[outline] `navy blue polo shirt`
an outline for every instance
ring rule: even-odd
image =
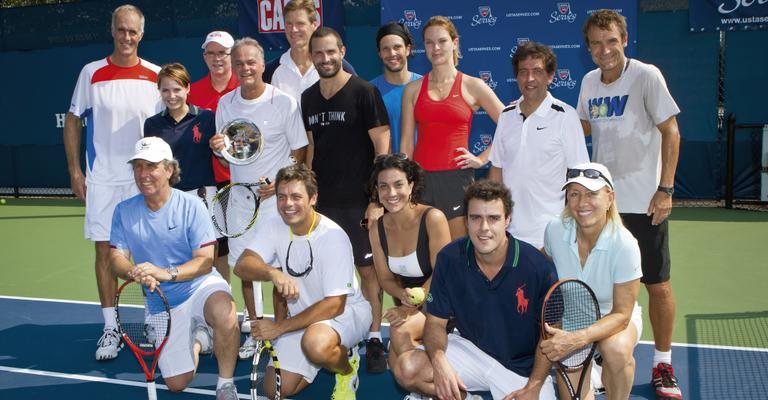
[[[209,146],[209,140],[215,133],[215,116],[213,112],[189,104],[189,113],[177,123],[165,109],[160,113],[148,118],[144,124],[144,137],[155,136],[162,138],[170,145],[175,159],[179,161],[181,169],[181,181],[174,187],[184,191],[195,189],[205,186],[215,186],[215,183],[211,161],[213,154]]]
[[[474,255],[474,247],[468,237],[460,238],[444,247],[438,254],[426,306],[426,311],[437,317],[447,319],[453,316],[460,334],[510,370],[524,377],[530,376],[540,335],[539,319],[544,296],[551,285],[557,281],[557,274],[554,264],[530,244],[517,240],[507,233],[509,243],[506,261],[493,280],[488,280],[479,268]]]

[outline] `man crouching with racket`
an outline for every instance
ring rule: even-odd
[[[642,331],[641,310],[636,301],[642,276],[640,252],[637,241],[624,226],[617,209],[611,174],[604,165],[597,163],[584,163],[567,170],[567,180],[563,188],[566,192],[566,205],[561,218],[550,222],[545,231],[545,250],[554,260],[560,279],[578,279],[587,284],[595,294],[599,305],[600,319],[586,328],[568,331],[545,326],[545,334],[550,337],[541,343],[541,348],[550,360],[557,361],[596,342],[602,358],[602,379],[608,399],[628,399],[633,385],[635,363],[633,352]],[[583,399],[593,399],[588,370],[582,382],[577,381],[582,372],[580,368],[566,372],[575,394],[581,391]],[[558,382],[562,399],[567,397],[569,387],[560,374]],[[592,360],[586,360],[585,368],[590,368]]]
[[[464,200],[468,237],[460,238],[445,246],[438,254],[426,305],[427,316],[423,338],[425,350],[416,349],[401,354],[394,371],[398,384],[412,391],[445,400],[472,398],[467,391],[490,391],[494,399],[555,399],[554,387],[548,374],[550,365],[539,350],[539,312],[545,292],[557,279],[554,265],[532,245],[518,240],[506,231],[512,217],[512,202],[509,190],[502,183],[485,180],[472,183],[466,190]],[[449,318],[453,318],[460,333],[445,333]]]
[[[313,172],[302,163],[280,169],[275,182],[278,212],[283,220],[275,219],[270,228],[271,235],[254,241],[237,262],[234,273],[244,280],[272,281],[276,291],[287,304],[289,318],[276,307],[276,321],[265,319],[252,321],[252,333],[256,340],[275,340],[274,345],[281,369],[280,392],[284,398],[302,390],[312,383],[321,367],[336,373],[336,383],[332,396],[333,400],[354,400],[358,383],[357,374],[359,356],[356,348],[371,324],[371,306],[362,296],[356,276],[351,242],[345,232],[334,222],[314,209],[317,199],[317,182]],[[265,385],[268,398],[273,399],[276,380],[274,368],[269,368],[266,373]],[[277,260],[277,266],[267,265],[264,260]]]
[[[169,145],[158,137],[146,137],[136,143],[135,154],[130,161],[140,194],[120,203],[115,210],[112,225],[110,261],[114,272],[122,278],[138,282],[152,290],[159,286],[164,292],[170,307],[171,331],[158,363],[166,384],[171,391],[183,391],[194,377],[200,355],[214,350],[219,368],[217,400],[237,400],[237,392],[233,382],[239,336],[235,305],[228,285],[212,267],[215,236],[208,212],[196,196],[171,188],[179,180],[180,170]]]

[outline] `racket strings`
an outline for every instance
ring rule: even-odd
[[[549,326],[570,332],[581,330],[593,325],[597,321],[599,314],[599,310],[592,293],[583,283],[576,281],[565,281],[552,292],[546,302],[543,312],[543,319]],[[559,361],[565,368],[579,368],[587,362],[592,349],[593,343],[576,350]]]
[[[243,233],[252,225],[258,206],[258,199],[256,195],[250,188],[245,185],[239,184],[233,184],[218,192],[214,198],[210,210],[212,216],[212,220],[217,229],[223,234],[227,236],[238,236]]]
[[[164,301],[156,292],[151,292],[139,284],[129,284],[121,291],[117,307],[120,329],[132,343],[144,351],[154,351],[160,340],[167,336],[168,332],[170,316],[163,305]]]

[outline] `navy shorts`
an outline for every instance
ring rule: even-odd
[[[671,260],[669,250],[669,243],[668,220],[666,220],[659,225],[651,225],[652,217],[645,214],[621,214],[622,219],[625,226],[633,235],[637,239],[641,254],[641,261],[643,276],[640,281],[645,284],[654,284],[666,282],[670,279]]]

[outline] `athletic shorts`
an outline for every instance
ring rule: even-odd
[[[527,384],[528,378],[519,375],[507,369],[498,361],[480,349],[470,341],[454,333],[449,333],[448,338],[446,354],[447,359],[469,391],[474,392],[490,391],[494,399],[500,399],[513,391],[521,389]],[[556,399],[555,388],[551,376],[548,376],[541,388],[539,399]],[[423,349],[423,344],[418,347]]]
[[[465,190],[474,180],[474,169],[456,169],[458,170],[434,171],[425,171],[425,187],[422,196],[422,201],[427,204],[439,209],[443,212],[448,220],[466,215],[466,211],[463,205]]]
[[[228,284],[215,270],[206,276],[204,280],[188,299],[181,304],[171,309],[171,333],[158,361],[158,365],[164,378],[176,376],[194,370],[194,362],[192,348],[194,341],[192,333],[197,324],[205,323],[204,308],[206,302],[213,293],[222,291],[232,295]]]
[[[277,210],[273,197],[272,204],[262,204],[258,211],[257,217],[252,227],[244,235],[234,238],[228,238],[228,262],[231,267],[234,267],[238,259],[246,248],[253,248],[252,243],[260,238],[268,240],[274,235],[279,233],[273,231],[275,226],[285,226]],[[271,260],[264,259],[265,262],[270,265],[274,265],[276,260],[270,259]],[[286,225],[284,234],[288,235],[288,229]],[[241,217],[250,219],[251,215]]]
[[[140,193],[134,181],[123,185],[105,185],[91,182],[87,183],[85,219],[84,229],[85,239],[93,241],[109,241],[110,237],[113,213],[117,204]]]
[[[343,313],[339,316],[330,320],[317,321],[316,324],[326,324],[339,334],[342,346],[357,352],[356,346],[364,339],[364,335],[368,332],[372,320],[371,305],[366,301],[359,301],[353,304],[347,304]],[[307,382],[312,383],[321,367],[310,362],[304,354],[301,347],[301,342],[305,329],[284,334],[273,342],[282,370],[302,375]],[[273,365],[271,359],[269,365]]]
[[[353,248],[354,262],[357,267],[365,267],[373,265],[373,257],[367,230],[361,227],[361,221],[365,216],[366,207],[347,207],[343,208],[329,207],[317,207],[317,211],[330,219],[340,226],[345,231],[349,238]]]
[[[669,243],[668,220],[666,220],[659,225],[651,225],[652,217],[644,214],[621,214],[622,219],[625,226],[633,235],[637,239],[641,255],[642,275],[641,282],[645,284],[654,284],[666,282],[670,279],[671,260],[669,250]]]

